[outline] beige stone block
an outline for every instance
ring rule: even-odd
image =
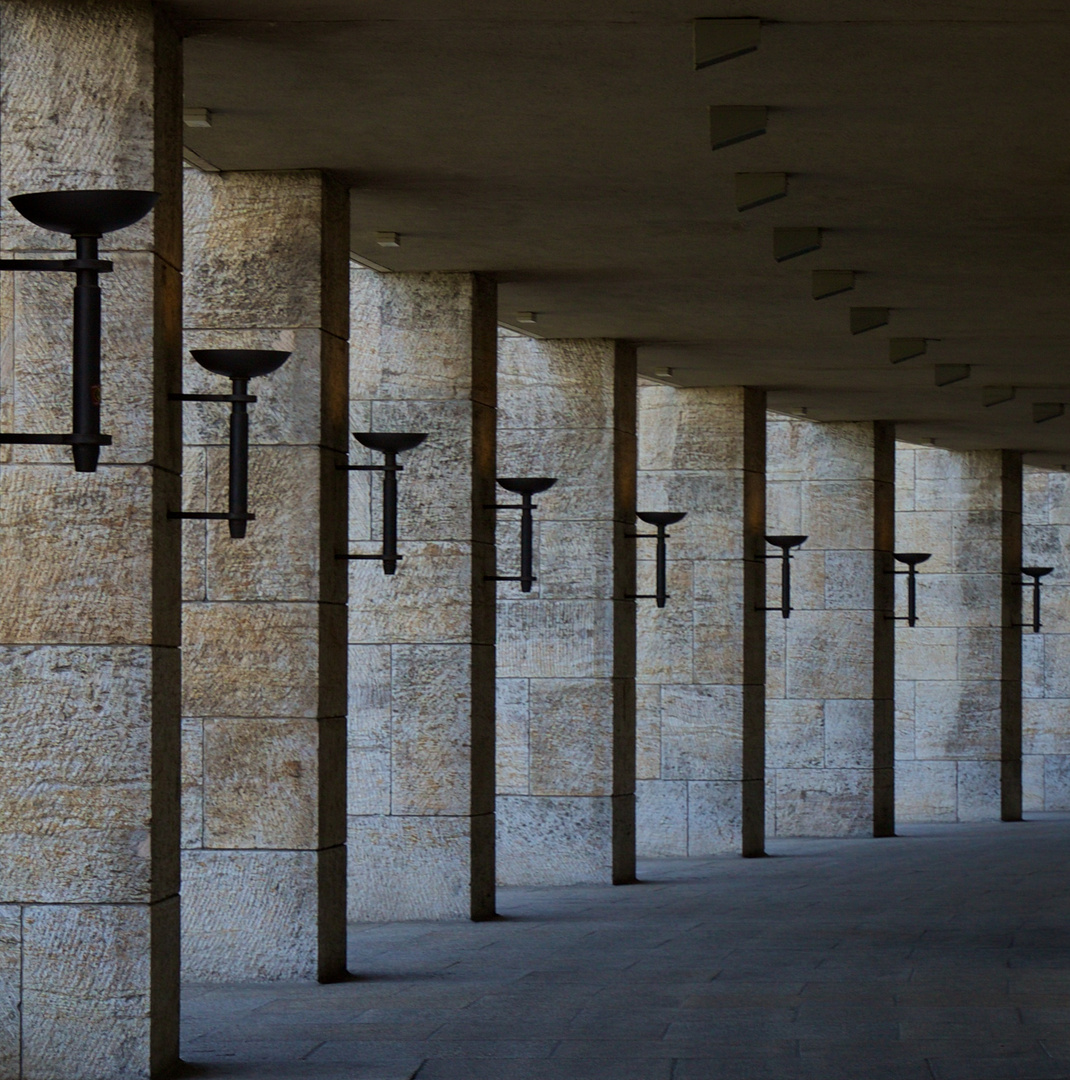
[[[824,607],[828,609],[839,609],[872,610],[874,606],[874,593],[875,557],[871,551],[829,551],[824,555],[825,573]]]
[[[348,645],[348,689],[349,697],[348,720],[348,744],[351,749],[389,750],[392,694],[391,646],[387,645],[352,645]]]
[[[528,688],[529,684],[527,679],[498,679],[496,685],[496,756],[497,792],[508,794],[528,794],[530,790],[530,709]]]
[[[789,697],[814,699],[827,698],[861,699],[871,696],[873,683],[872,654],[873,615],[867,612],[837,611],[798,611],[790,619],[787,634],[787,692]]]
[[[674,560],[741,559],[745,556],[743,519],[744,477],[742,469],[728,472],[674,473],[642,473],[638,509],[643,511],[660,510],[686,512],[688,517],[669,528],[669,549]],[[653,533],[652,529],[640,523],[638,532]]]
[[[18,904],[0,905],[0,1075],[17,1078],[20,1074],[21,1036],[20,1024],[22,943],[22,909]]]
[[[563,428],[588,429],[609,428],[613,425],[614,411],[613,391],[615,368],[615,342],[601,339],[574,339],[535,341],[528,339],[501,337],[499,341],[499,361],[500,427],[503,433],[521,429],[559,430]]]
[[[951,822],[957,820],[957,771],[955,761],[897,761],[896,766],[895,784],[896,802],[896,819],[905,822]]]
[[[997,472],[996,477],[983,477],[959,478],[950,484],[946,479],[918,477],[915,489],[915,508],[921,510],[964,511],[999,508],[1000,486]]]
[[[661,687],[657,684],[636,683],[636,772],[637,780],[657,779],[661,777],[661,710],[660,699]]]
[[[1045,697],[1070,699],[1070,634],[1045,634]]]
[[[347,812],[352,815],[389,814],[390,808],[392,769],[390,750],[362,749],[349,748],[347,756]]]
[[[531,679],[529,686],[530,761],[530,784],[532,794],[542,796],[596,796],[613,794],[614,685],[610,679]]]
[[[0,564],[21,570],[0,576],[0,640],[13,643],[179,644],[165,634],[172,629],[166,621],[153,623],[157,609],[166,610],[172,592],[177,600],[179,564],[162,547],[154,552],[154,537],[165,530],[153,520],[166,509],[160,505],[172,492],[177,507],[179,479],[147,467],[114,467],[87,474],[76,473],[67,465],[6,468],[0,474]],[[177,557],[178,522],[174,522],[174,552]],[[163,573],[174,575],[172,580],[162,580]]]
[[[741,469],[744,463],[744,390],[740,387],[677,388],[659,386],[642,388],[640,395],[640,470],[694,470]]]
[[[801,485],[794,481],[779,481],[771,468],[767,476],[766,491],[766,533],[770,535],[801,535],[803,526],[802,495]]]
[[[863,769],[874,766],[874,704],[872,700],[834,700],[824,702],[824,763],[827,768]]]
[[[787,694],[786,684],[787,670],[787,632],[788,620],[784,620],[780,615],[774,612],[766,614],[766,694],[767,702],[785,698]]]
[[[207,600],[207,569],[206,560],[207,534],[210,523],[206,521],[188,520],[181,522],[182,542],[182,601],[187,602]],[[207,496],[206,453],[204,448],[186,446],[184,452],[182,483],[182,510],[190,512],[204,512],[209,509]]]
[[[612,797],[501,796],[497,801],[498,881],[500,885],[538,886],[576,884],[609,884],[612,879]]]
[[[649,683],[681,683],[691,681],[694,676],[694,660],[704,657],[706,646],[692,637],[705,625],[701,616],[695,621],[691,601],[691,564],[671,563],[668,568],[667,583],[670,596],[665,607],[659,609],[651,600],[639,600],[636,607],[637,637],[636,670],[637,678]],[[641,563],[637,581],[637,593],[652,594],[655,588],[653,564]]]
[[[688,784],[688,856],[697,857],[740,852],[742,840],[742,785],[736,780],[692,780]]]
[[[472,860],[472,819],[464,816],[417,817],[413,816],[350,817],[348,839],[349,864],[348,917],[350,921],[392,921],[418,919],[467,919],[471,916]]]
[[[915,685],[913,681],[898,680],[895,684],[894,733],[894,748],[896,760],[909,760],[915,758]]]
[[[800,549],[796,549],[791,558],[791,603],[793,611],[824,610],[827,578],[825,553],[816,549],[810,549],[805,545]],[[774,549],[768,546],[767,551],[772,557],[766,560],[766,604],[779,610],[782,602],[782,564]]]
[[[744,678],[745,633],[743,603],[733,603],[733,597],[726,597],[719,605],[696,603],[694,613],[694,678],[696,682],[730,685],[742,685]],[[726,616],[730,621],[724,623]]]
[[[404,542],[400,546],[403,557],[395,575],[385,575],[378,560],[363,560],[350,562],[349,636],[351,641],[373,644],[436,642],[461,643],[473,640],[473,584],[472,547],[468,543],[444,542]],[[381,550],[378,539],[368,550]],[[354,552],[362,545],[353,545]]]
[[[1001,816],[1000,765],[999,760],[959,760],[957,764],[957,820],[962,821],[999,821]]]
[[[874,484],[868,480],[847,479],[834,481],[808,481],[801,484],[802,532],[810,536],[806,546],[814,550],[872,550],[874,531]]]
[[[991,680],[983,682],[935,682],[917,681],[916,688],[915,744],[917,756],[922,759],[973,759],[980,756],[998,758],[1000,751],[1000,687],[998,682]]]
[[[824,764],[824,702],[818,701],[766,699],[766,760],[768,769],[819,768]]]
[[[903,679],[931,681],[954,680],[957,676],[957,651],[958,631],[952,627],[941,628],[918,625],[912,628],[898,628],[895,637],[895,660],[896,674]],[[905,612],[905,605],[896,608],[901,612]]]
[[[484,658],[480,649],[467,645],[396,645],[393,649],[392,757],[393,764],[392,813],[398,814],[460,815],[469,812],[472,804],[473,736],[473,665],[494,659],[492,651]]]
[[[872,770],[814,769],[778,769],[776,775],[776,806],[777,836],[872,836]]]
[[[544,599],[602,599],[613,595],[614,579],[615,524],[609,520],[577,524],[571,521],[541,521],[537,527],[535,545],[537,586],[537,595]],[[499,574],[516,576],[519,572],[519,524],[513,524],[513,531],[509,534],[511,542],[499,549]],[[519,599],[523,597],[517,583],[500,583],[499,598]],[[686,597],[688,591],[685,586],[682,595]],[[499,538],[503,532],[499,525]]]
[[[1023,754],[1022,761],[1022,789],[1023,809],[1024,813],[1035,812],[1041,812],[1046,809],[1045,802],[1044,776],[1046,759],[1042,755],[1030,754]]]
[[[804,420],[783,420],[778,418],[767,425],[769,473],[782,481],[873,479],[873,425],[868,423],[815,423]]]
[[[563,601],[528,600],[499,604],[497,657],[501,677],[591,678],[612,676],[613,618],[613,602],[609,600]]]
[[[1070,754],[1070,700],[1046,698],[1042,699],[1028,699],[1023,702],[1023,754],[1058,755]]]
[[[742,779],[743,692],[740,686],[688,685],[667,685],[662,687],[662,776],[666,779]]]
[[[148,1076],[163,1045],[170,1041],[172,1055],[177,1049],[177,1024],[169,1024],[168,1003],[177,1021],[177,969],[168,956],[178,956],[178,897],[156,905],[49,905],[24,907],[22,925],[22,1077],[55,1077],[57,1060],[63,1061],[63,1076],[78,1080],[93,1080],[105,1076]],[[156,971],[150,963],[154,955],[158,958]],[[157,1022],[162,1030],[152,1031]]]
[[[975,680],[998,679],[1000,675],[1003,630],[997,628],[975,627],[965,627],[957,630],[957,677],[961,680]]]
[[[0,680],[6,688],[0,737],[0,860],[5,868],[3,901],[30,903],[133,903],[172,893],[177,887],[177,863],[168,857],[166,822],[177,827],[178,805],[169,806],[161,791],[154,807],[152,787],[153,759],[178,753],[178,720],[167,712],[154,713],[154,694],[165,697],[178,691],[174,650],[139,647],[7,646],[0,649]],[[150,842],[153,828],[160,848],[154,866]]]
[[[181,802],[182,810],[182,847],[187,848],[203,847],[204,801],[204,777],[203,722],[198,719],[187,719],[182,722]]]
[[[185,982],[208,982],[314,980],[319,976],[324,959],[318,943],[331,906],[343,902],[345,848],[339,847],[321,851],[184,851],[182,871],[182,975]],[[330,956],[330,945],[322,953]]]
[[[637,855],[642,858],[683,857],[688,854],[688,785],[686,781],[640,780],[636,786],[636,841]]]
[[[1061,754],[1046,756],[1043,760],[1043,788],[1044,796],[1043,809],[1048,812],[1064,812],[1070,809],[1070,757]]]
[[[1054,525],[1070,525],[1070,477],[1067,473],[1058,472],[1049,474],[1049,522]]]
[[[916,467],[918,479],[927,479],[953,482],[973,478],[999,478],[1001,469],[1000,452],[991,450],[969,451],[951,451],[943,448],[917,447],[916,452]]]
[[[221,849],[247,848],[270,849],[314,848],[343,842],[345,735],[343,719],[256,719],[207,720],[204,724],[204,813],[205,847]]]
[[[221,717],[308,717],[345,714],[345,675],[344,608],[340,605],[305,603],[213,603],[184,604],[184,646],[183,713],[188,716]]]
[[[930,559],[918,569],[919,575],[953,572],[953,549],[951,529],[951,514],[941,510],[901,512],[897,505],[895,518],[896,540],[895,547],[897,551],[930,552]],[[903,564],[897,564],[896,569],[904,570]]]

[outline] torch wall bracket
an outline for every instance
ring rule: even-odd
[[[657,540],[656,553],[656,594],[628,594],[625,599],[655,599],[657,608],[664,608],[669,597],[667,590],[667,527],[682,520],[687,516],[685,512],[637,512],[636,517],[645,523],[656,526],[656,534],[625,534],[630,538],[653,538]]]
[[[1015,624],[1022,627],[1031,626],[1033,633],[1039,633],[1042,627],[1041,618],[1041,592],[1042,584],[1041,579],[1053,571],[1054,567],[1021,567],[1021,574],[1030,578],[1029,584],[1032,590],[1032,604],[1033,616],[1031,624]]]
[[[519,582],[522,592],[528,593],[537,580],[533,571],[533,512],[538,506],[532,502],[533,496],[547,490],[557,482],[557,478],[541,477],[529,477],[525,478],[498,478],[496,483],[504,489],[521,496],[522,504],[485,504],[484,509],[496,510],[509,509],[521,509],[521,568],[519,576],[485,575],[484,581],[508,581]]]
[[[917,566],[931,558],[931,553],[893,553],[893,558],[907,566],[907,570],[892,570],[887,572],[895,576],[907,576],[908,594],[908,614],[904,616],[891,615],[894,621],[906,621],[909,627],[914,627],[917,621],[916,600],[916,588]]]
[[[804,535],[776,536],[766,534],[765,539],[767,543],[779,549],[778,554],[758,553],[758,560],[780,559],[782,563],[781,572],[781,604],[777,606],[764,606],[756,609],[762,611],[779,611],[784,619],[788,619],[792,610],[791,603],[791,550],[802,545],[809,537]]]

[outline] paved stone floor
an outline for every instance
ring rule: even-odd
[[[1042,1080],[1070,1077],[1070,815],[1045,815],[1021,824],[904,826],[898,839],[771,842],[771,857],[647,861],[638,886],[503,890],[498,920],[480,924],[411,923],[352,927],[350,942],[351,981],[331,985],[191,987],[184,997],[184,1057],[190,1077],[283,1080],[685,1080]]]

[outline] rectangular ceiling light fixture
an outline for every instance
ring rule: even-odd
[[[787,174],[782,172],[767,172],[765,173],[736,173],[735,178],[735,186],[737,209],[742,212],[787,196]]]
[[[212,118],[210,110],[206,108],[185,108],[183,111],[183,122],[186,127],[195,128],[211,128],[212,124]]]
[[[923,338],[890,338],[889,343],[889,359],[892,364],[897,364],[925,354],[927,349],[927,340]]]
[[[855,280],[854,270],[813,270],[812,275],[812,295],[815,300],[826,298],[854,289]]]
[[[984,407],[989,407],[993,406],[1014,400],[1016,392],[1014,386],[986,386],[982,388],[982,402]]]
[[[1058,402],[1049,402],[1045,403],[1034,403],[1032,409],[1034,423],[1042,423],[1063,416],[1065,411],[1065,407],[1064,403]]]
[[[780,262],[806,254],[820,249],[822,241],[820,228],[814,227],[805,228],[774,228],[774,256],[776,261]]]
[[[710,106],[709,110],[711,149],[716,150],[765,134],[766,130],[768,110],[766,106]]]
[[[694,20],[694,50],[696,70],[738,57],[754,51],[758,48],[760,41],[761,20],[757,18],[700,18]]]
[[[885,307],[851,307],[850,312],[850,332],[856,335],[887,325],[889,321],[890,309]]]
[[[941,387],[968,379],[971,373],[971,365],[957,364],[936,364],[934,368],[934,381],[936,386]]]

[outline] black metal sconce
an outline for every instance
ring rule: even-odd
[[[777,606],[767,606],[757,609],[765,611],[779,611],[784,619],[788,619],[792,610],[791,603],[791,573],[790,562],[792,557],[791,550],[802,545],[809,537],[804,535],[778,536],[768,535],[764,537],[768,544],[780,549],[779,554],[775,555],[760,554],[759,559],[777,558],[781,559],[781,604]]]
[[[532,501],[535,495],[547,490],[557,482],[557,478],[541,477],[530,477],[526,478],[498,478],[497,483],[505,490],[521,496],[522,504],[487,504],[486,509],[521,509],[521,548],[520,557],[521,565],[520,576],[485,576],[485,580],[502,581],[519,581],[522,592],[528,593],[537,580],[533,572],[533,510],[538,507]]]
[[[392,575],[396,573],[398,561],[402,558],[397,549],[397,474],[405,469],[397,463],[397,456],[422,444],[428,436],[424,433],[370,432],[354,432],[354,437],[360,444],[384,455],[384,463],[380,465],[346,465],[338,467],[347,471],[379,471],[383,473],[383,539],[381,552],[376,554],[346,554],[338,557],[351,560],[382,560],[384,575]]]
[[[287,351],[240,349],[213,349],[209,350],[191,350],[192,357],[209,372],[231,378],[232,394],[170,394],[169,399],[174,401],[231,402],[229,449],[228,512],[196,512],[172,511],[167,514],[170,519],[225,520],[229,522],[229,533],[232,538],[245,538],[247,522],[255,520],[255,515],[248,512],[249,421],[247,406],[258,399],[248,393],[248,380],[269,374],[281,367],[291,354]]]
[[[59,434],[0,434],[0,444],[70,445],[76,472],[96,472],[101,446],[111,445],[111,436],[100,431],[101,385],[101,294],[98,275],[114,271],[113,262],[99,259],[99,241],[103,235],[133,225],[149,213],[160,198],[156,192],[127,190],[83,190],[30,193],[12,197],[9,201],[24,218],[44,229],[69,235],[75,242],[75,259],[0,259],[0,271],[71,272],[75,274],[73,305],[72,394],[72,431]]]
[[[1021,573],[1031,578],[1033,616],[1031,625],[1033,633],[1039,633],[1042,627],[1041,618],[1041,579],[1052,572],[1054,568],[1050,567],[1022,567]]]
[[[893,553],[893,558],[907,566],[908,570],[903,571],[897,570],[890,571],[894,575],[907,575],[908,603],[908,614],[904,616],[892,616],[895,621],[906,621],[909,627],[915,627],[917,620],[916,588],[917,566],[931,558],[931,553]]]
[[[669,597],[667,590],[667,527],[682,520],[687,516],[685,512],[637,512],[636,516],[641,521],[656,527],[656,534],[627,534],[633,538],[655,538],[657,542],[656,547],[656,594],[639,594],[629,595],[627,599],[639,599],[654,598],[658,608],[664,608]]]

